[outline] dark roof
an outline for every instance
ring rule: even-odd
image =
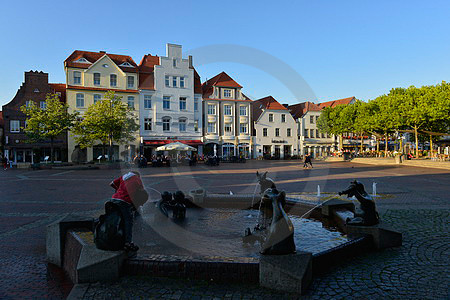
[[[60,101],[64,103],[66,103],[66,84],[58,83],[49,83],[49,86],[52,87],[54,93],[60,93]]]
[[[4,124],[3,113],[4,112],[0,111],[0,127],[4,127]]]
[[[195,69],[194,67],[194,93],[197,94],[202,94],[202,90],[201,79],[199,75]]]
[[[309,111],[321,111],[322,108],[320,106],[308,101],[309,102],[305,102],[293,105],[288,105],[288,109],[293,117],[296,119],[300,118]]]
[[[75,50],[64,62],[67,67],[79,68],[86,69],[90,67],[94,63],[105,55],[107,55],[119,68],[125,72],[136,73],[138,72],[138,66],[130,56],[125,55],[113,54],[107,53],[103,51],[97,52],[84,51],[80,50]],[[81,58],[84,58],[91,63],[86,63],[74,62]],[[126,62],[127,62],[133,67],[119,66],[122,64]]]
[[[356,100],[355,96],[351,97],[335,100],[324,102],[318,104],[322,109],[326,107],[335,107],[339,105],[346,105],[350,104],[353,100]]]

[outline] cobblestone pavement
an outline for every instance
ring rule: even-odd
[[[317,277],[304,297],[314,299],[339,298],[352,299],[384,298],[427,299],[450,299],[448,265],[450,251],[449,218],[450,172],[443,170],[396,166],[372,166],[347,163],[314,163],[314,170],[303,170],[299,162],[287,161],[254,161],[244,164],[224,164],[217,168],[208,168],[200,165],[195,168],[183,167],[167,169],[147,169],[141,170],[146,187],[161,190],[188,190],[200,186],[215,192],[253,193],[255,186],[255,171],[270,170],[269,176],[275,180],[279,188],[289,192],[314,194],[319,184],[323,193],[333,194],[346,187],[350,179],[359,178],[370,192],[373,180],[378,183],[378,193],[390,195],[376,199],[384,221],[391,224],[404,234],[404,245],[400,248],[370,253],[342,263],[327,274]],[[111,193],[108,182],[125,170],[100,170],[78,171],[46,170],[35,171],[21,170],[0,171],[0,295],[0,299],[47,298],[59,299],[67,296],[72,286],[59,271],[45,264],[45,226],[69,211],[95,216],[101,211],[103,202]],[[163,298],[180,299],[184,298],[201,299],[227,298],[232,299],[295,298],[295,295],[277,293],[254,286],[238,285],[223,285],[210,282],[192,282],[180,280],[128,277],[116,283],[88,286],[85,298]]]

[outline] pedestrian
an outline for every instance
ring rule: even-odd
[[[2,161],[4,170],[7,170],[8,164],[8,160],[6,156],[3,156]]]
[[[148,194],[143,186],[139,172],[133,171],[134,172],[129,172],[111,182],[110,186],[114,188],[115,192],[112,196],[111,202],[116,203],[122,215],[124,226],[124,231],[125,239],[124,250],[135,252],[140,248],[132,243],[133,216],[134,212],[148,200]]]
[[[307,154],[305,155],[304,166],[302,167],[307,168],[308,168],[308,163],[310,167],[313,168],[311,158],[309,154]]]

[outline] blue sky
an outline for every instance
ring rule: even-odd
[[[307,100],[325,101],[353,96],[363,100],[371,99],[388,92],[392,87],[435,84],[450,78],[450,1],[339,1],[335,0],[321,1],[171,1],[71,1],[14,1],[3,5],[0,20],[0,34],[2,41],[0,48],[0,106],[10,101],[23,81],[23,72],[29,70],[42,70],[49,73],[51,82],[65,82],[63,61],[75,49],[95,51],[103,50],[113,53],[131,55],[137,64],[145,53],[165,55],[165,44],[169,42],[183,45],[183,52],[203,47],[223,44],[250,47],[282,61],[299,74],[313,91],[316,99],[307,93],[292,93],[292,89],[278,80],[287,73],[270,74],[253,65],[240,61],[219,62],[222,54],[219,47],[215,46],[217,62],[196,66],[203,81],[224,70],[245,88],[243,92],[255,99],[271,95],[282,103],[294,103]],[[194,56],[194,64],[202,59]]]

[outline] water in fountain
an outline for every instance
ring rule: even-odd
[[[315,206],[309,210],[301,216],[300,215],[300,219],[302,219],[307,215],[313,211],[315,209],[323,205],[323,203],[319,203],[319,204]]]
[[[377,183],[375,182],[373,182],[372,189],[373,187],[373,192],[372,196],[375,197],[376,197],[376,187]]]
[[[256,193],[258,186],[258,182],[256,182],[255,187],[255,188],[252,199],[251,207],[253,207],[254,203],[254,201]]]

